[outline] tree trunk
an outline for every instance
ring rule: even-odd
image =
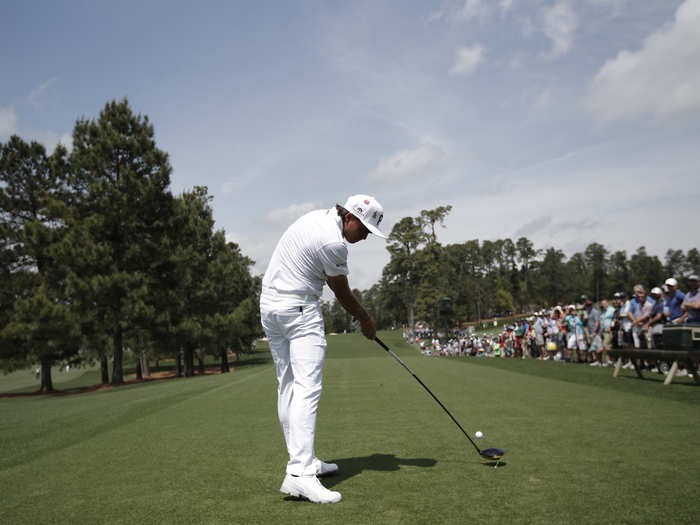
[[[122,334],[121,327],[118,327],[115,333],[113,351],[113,360],[112,385],[117,386],[123,384],[123,355]]]
[[[185,376],[190,377],[194,376],[194,350],[191,346],[187,345],[185,349]]]
[[[101,365],[101,383],[104,385],[109,383],[109,367],[108,358],[106,353],[101,353],[100,357]]]
[[[50,392],[55,391],[52,384],[51,367],[51,361],[41,361],[41,383],[40,392]]]
[[[176,358],[176,377],[181,377],[182,375],[182,358],[181,351],[178,350]]]
[[[143,374],[146,377],[150,377],[151,375],[147,357],[144,354],[141,359],[141,363]]]
[[[143,377],[141,365],[141,360],[139,359],[137,359],[136,372],[136,379],[139,380],[143,380]]]
[[[189,377],[193,376],[194,372],[194,368],[193,353],[192,348],[187,344],[184,349],[184,373],[185,377]]]
[[[221,351],[221,373],[226,373],[230,372],[230,369],[228,361],[228,354],[226,350],[227,349],[225,349]]]
[[[203,356],[204,355],[200,352],[197,353],[198,361],[199,372],[200,376],[205,374],[205,369]]]

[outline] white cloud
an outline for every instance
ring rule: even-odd
[[[320,204],[316,202],[305,202],[307,203],[296,204],[292,204],[284,208],[274,209],[266,214],[266,218],[269,222],[285,224],[290,224],[301,216],[310,211],[321,208]]]
[[[72,151],[73,141],[71,133],[64,133],[60,135],[51,131],[35,132],[26,132],[18,130],[17,125],[18,118],[16,112],[13,107],[0,107],[0,141],[6,141],[14,134],[20,135],[26,142],[35,141],[44,145],[48,153],[53,153],[57,145],[60,143],[66,147],[69,153]]]
[[[626,6],[628,0],[589,0],[590,3],[597,7],[607,8],[615,15],[621,13]]]
[[[226,242],[230,242],[238,244],[240,244],[241,238],[245,237],[243,236],[237,232],[226,232],[225,235]]]
[[[501,0],[499,5],[501,16],[503,16],[512,9],[513,5],[513,0]]]
[[[457,18],[469,21],[470,20],[476,18],[484,19],[489,14],[490,10],[489,3],[483,0],[466,0],[462,6],[457,12]]]
[[[443,9],[439,9],[430,13],[429,14],[426,20],[429,23],[433,22],[438,21],[444,18],[447,12]]]
[[[537,27],[530,16],[524,16],[520,18],[519,23],[523,37],[527,38],[534,34],[537,30]]]
[[[620,166],[609,167],[600,172],[592,173],[586,168],[578,171],[570,161],[568,165],[571,176],[558,179],[556,184],[548,184],[548,191],[542,191],[541,185],[529,183],[529,177],[511,177],[507,187],[501,192],[492,193],[475,192],[457,195],[451,203],[454,207],[448,219],[442,243],[463,242],[469,238],[496,239],[508,237],[515,239],[524,234],[534,242],[537,248],[552,246],[562,249],[570,255],[594,241],[616,249],[632,250],[645,243],[652,253],[661,253],[669,247],[687,245],[692,234],[686,231],[673,232],[674,237],[639,232],[634,225],[649,215],[643,206],[620,206],[619,196],[624,194],[629,202],[647,202],[650,193],[664,196],[673,193],[660,182],[656,182],[653,175],[642,174],[644,183],[637,186],[629,184],[629,176],[619,177]],[[684,202],[680,206],[676,198],[677,218],[687,215],[685,210],[693,206]],[[477,231],[465,233],[464,225],[479,224]],[[493,216],[493,210],[498,210],[498,220],[483,222],[483,217]],[[591,189],[606,187],[606,191],[602,193]],[[629,172],[639,175],[637,168],[630,168]]]
[[[551,99],[551,91],[548,87],[538,94],[535,100],[534,105],[535,109],[542,110],[546,108],[550,105]]]
[[[456,75],[469,74],[473,72],[484,59],[484,48],[479,44],[475,44],[468,47],[461,47],[456,50],[456,59],[455,63],[449,71],[450,74]]]
[[[59,143],[66,147],[69,153],[72,151],[73,143],[72,135],[70,133],[66,133],[59,135],[50,131],[45,132],[39,132],[29,135],[25,140],[34,140],[44,145],[44,146],[49,154],[53,152]]]
[[[32,90],[28,96],[28,99],[30,103],[35,109],[39,109],[40,105],[40,99],[45,90],[57,81],[57,77],[53,77],[48,80]]]
[[[556,59],[567,53],[571,47],[574,38],[574,34],[578,24],[578,17],[567,1],[558,2],[542,11],[542,32],[552,41],[552,49],[545,55],[547,58]]]
[[[277,239],[252,237],[238,232],[230,232],[226,231],[225,237],[227,242],[232,242],[238,245],[242,253],[255,261],[250,271],[255,275],[262,274],[265,270],[274,249],[276,245]]]
[[[638,51],[620,51],[615,58],[607,61],[598,72],[592,83],[589,101],[592,110],[606,120],[650,114],[657,117],[666,118],[700,110],[700,0],[686,0],[676,11],[674,22],[663,26],[648,37]]]
[[[17,116],[13,107],[0,107],[0,141],[6,141],[11,135],[16,133]]]
[[[73,138],[71,133],[64,133],[59,137],[58,142],[60,142],[66,148],[69,153],[72,152],[73,148]]]
[[[453,22],[469,22],[473,20],[478,20],[482,23],[494,14],[498,12],[502,18],[513,9],[514,0],[499,0],[497,4],[492,0],[462,0],[461,2],[442,7],[430,13],[427,18],[428,23],[441,20],[445,20]]]
[[[428,175],[430,170],[435,168],[446,155],[443,150],[433,144],[423,144],[416,148],[409,150],[401,150],[394,153],[388,157],[381,159],[374,171],[370,173],[371,177],[388,181],[397,181],[411,178],[423,175]]]

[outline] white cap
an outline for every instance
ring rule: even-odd
[[[661,295],[662,291],[659,287],[655,287],[651,289],[650,293],[656,295]]]
[[[668,278],[665,282],[666,285],[673,286],[677,286],[678,284],[677,280],[674,278]]]
[[[378,227],[383,218],[383,208],[379,202],[373,197],[368,195],[358,194],[349,197],[343,207],[361,221],[364,226],[373,234],[385,239],[386,235],[380,231]]]
[[[700,280],[699,276],[696,274],[692,274],[688,279],[688,280],[693,281],[693,280],[697,281]]]

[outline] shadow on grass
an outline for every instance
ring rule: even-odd
[[[327,477],[323,477],[322,483],[326,488],[330,489],[336,485],[366,470],[383,471],[399,471],[401,466],[424,467],[434,467],[437,462],[435,459],[425,458],[398,458],[392,454],[374,454],[370,456],[336,459],[331,461],[337,464],[339,469],[337,474]],[[286,496],[284,501],[306,501],[306,499],[292,496]]]
[[[506,467],[507,463],[503,461],[487,461],[489,462],[484,462],[483,461],[482,466],[496,468]]]
[[[643,377],[641,378],[636,375],[632,375],[628,374],[624,375],[618,375],[617,379],[632,380],[655,383],[664,383],[667,377],[662,374],[649,371],[643,371]],[[679,381],[674,377],[672,384],[673,387],[697,388],[698,385],[693,379],[692,382],[686,381]]]
[[[368,456],[337,459],[331,461],[337,464],[339,468],[338,473],[323,480],[323,484],[328,488],[332,487],[366,470],[381,471],[398,471],[402,466],[421,467],[426,468],[435,466],[437,462],[435,459],[425,458],[399,458],[392,454],[375,454]]]
[[[146,376],[141,379],[135,379],[136,367],[132,365],[124,366],[124,382],[116,387],[139,385],[143,386],[173,379],[188,379],[220,374],[220,363],[214,359],[206,359],[205,364],[204,374],[201,374],[197,363],[194,368],[194,376],[187,378],[183,375],[175,376],[176,367],[174,359],[162,360],[159,365],[150,367],[151,376]],[[87,393],[115,388],[109,383],[105,384],[99,383],[99,371],[91,373],[96,382],[92,384],[80,384],[72,386],[68,383],[47,393],[32,389],[21,388],[14,391],[0,392],[0,399],[7,398],[43,396],[60,396]],[[230,372],[252,366],[264,365],[273,362],[268,351],[260,351],[246,354],[239,359],[229,362]],[[74,382],[84,383],[84,378],[78,377]]]
[[[252,357],[233,361],[229,361],[229,366],[231,370],[247,367],[247,366],[260,365],[272,362],[271,357]],[[172,362],[167,361],[164,363],[150,367],[150,372],[169,372],[174,373],[176,369],[176,365],[173,360]],[[205,370],[209,372],[220,370],[220,364],[217,362],[205,362]],[[134,366],[124,367],[124,376],[133,375],[136,373],[136,367]],[[199,365],[195,361],[194,371],[196,375],[199,375]]]

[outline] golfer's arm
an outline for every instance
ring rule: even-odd
[[[365,321],[371,317],[369,315],[356,298],[350,288],[346,275],[340,275],[326,278],[329,286],[342,306],[353,315],[354,318],[361,322]]]

